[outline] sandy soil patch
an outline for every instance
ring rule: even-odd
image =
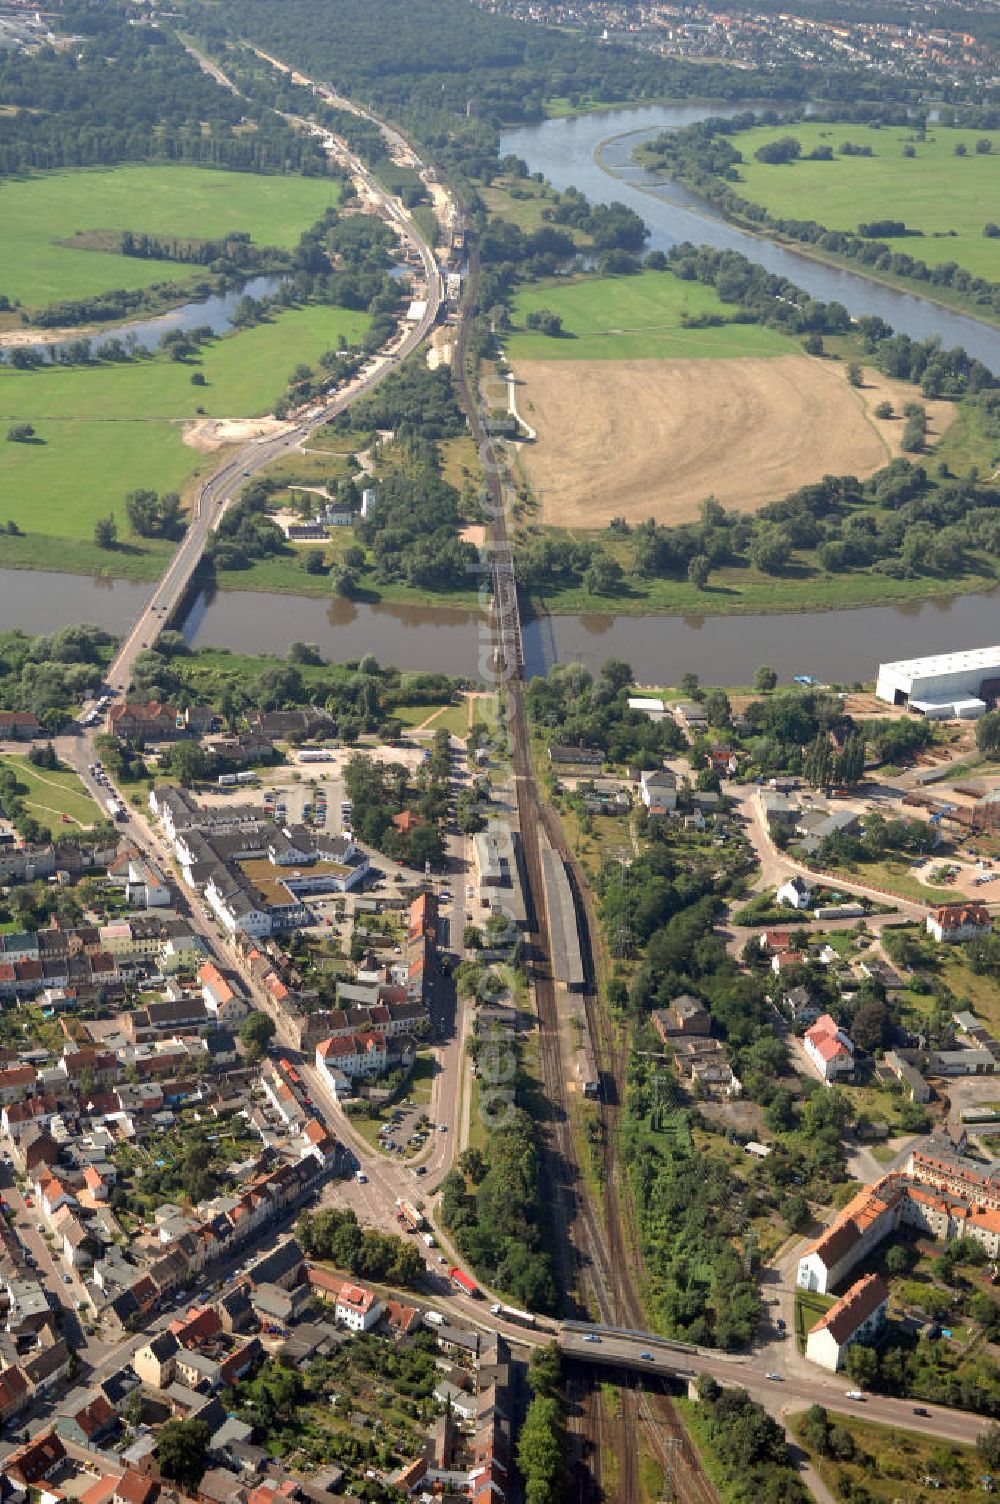
[[[454,330],[439,325],[433,332],[428,345],[426,357],[428,367],[433,370],[442,365],[451,366],[454,346]]]
[[[230,443],[244,443],[257,438],[271,437],[290,431],[295,427],[294,423],[270,418],[252,419],[201,419],[185,424],[183,430],[183,443],[202,452],[212,452]]]
[[[870,475],[898,451],[903,419],[876,421],[870,413],[876,402],[890,400],[899,414],[905,401],[920,400],[917,388],[867,372],[862,392],[848,386],[842,364],[792,354],[776,358],[658,361],[525,361],[518,366],[520,412],[538,431],[538,441],[522,448],[519,461],[540,499],[543,522],[565,526],[605,526],[612,517],[678,523],[696,518],[701,499],[713,493],[724,506],[751,511],[827,474]],[[949,404],[929,403],[930,438],[937,437],[954,413]]]

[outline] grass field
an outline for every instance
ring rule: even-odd
[[[992,561],[981,554],[970,558],[970,571],[960,576],[945,578],[924,576],[905,581],[868,573],[827,574],[817,566],[814,555],[803,555],[783,576],[769,576],[750,566],[714,569],[707,588],[699,592],[687,579],[644,579],[633,575],[627,578],[626,591],[611,597],[594,596],[582,586],[533,592],[531,599],[534,610],[553,614],[642,615],[661,613],[691,616],[814,611],[903,603],[939,596],[943,597],[992,589],[997,580]],[[602,531],[600,540],[607,550],[616,555],[619,547]],[[588,536],[588,529],[570,529],[574,535]]]
[[[0,759],[0,764],[8,767],[29,790],[23,801],[31,815],[55,834],[65,832],[67,828],[90,828],[102,817],[102,813],[84,790],[78,776],[71,772],[35,768],[26,758],[18,755],[9,755]]]
[[[1000,133],[930,127],[925,141],[916,141],[912,129],[902,126],[875,127],[817,122],[797,122],[786,126],[757,128],[729,138],[744,157],[735,191],[780,217],[815,220],[831,229],[856,232],[860,222],[892,218],[923,234],[895,238],[886,242],[931,265],[953,260],[975,275],[1000,281],[1000,240],[984,238],[983,227],[989,219],[1000,219]],[[820,144],[833,146],[834,160],[771,165],[754,161],[754,152],[763,143],[791,134],[800,141],[804,155]],[[872,146],[873,157],[841,156],[836,149],[843,141]],[[976,154],[975,145],[980,138],[990,139],[993,150],[988,154]],[[916,154],[911,160],[903,156],[903,144],[912,144]],[[957,158],[954,149],[961,142],[968,154]]]
[[[195,418],[198,405],[211,417],[250,417],[266,412],[281,394],[296,362],[314,363],[342,334],[358,339],[368,323],[365,315],[332,307],[312,306],[286,311],[271,321],[208,344],[195,362],[177,363],[162,357],[119,366],[49,368],[26,372],[0,368],[0,432],[14,419],[33,423],[40,443],[0,443],[0,520],[14,519],[26,532],[89,540],[97,516],[116,512],[124,536],[123,495],[135,487],[183,490],[197,475],[216,466],[219,457],[199,453],[183,443],[184,422]],[[206,376],[206,386],[192,387],[190,376],[196,368]]]
[[[337,185],[324,179],[231,172],[194,166],[161,164],[82,169],[6,180],[0,186],[0,220],[5,228],[0,246],[0,292],[32,308],[62,299],[85,298],[114,288],[140,288],[156,281],[193,279],[204,270],[163,261],[148,261],[97,250],[79,249],[59,243],[83,231],[130,229],[159,236],[212,238],[234,230],[248,232],[257,245],[294,246],[302,230],[318,219],[326,207],[337,201]]]
[[[798,346],[780,333],[752,324],[735,324],[693,329],[683,327],[683,318],[712,315],[728,319],[734,310],[721,302],[712,289],[695,282],[685,282],[666,272],[643,272],[634,276],[551,279],[521,289],[513,303],[513,331],[507,342],[511,360],[605,360],[771,356],[785,354]],[[556,338],[525,329],[526,315],[541,308],[561,316],[564,334]]]
[[[864,1496],[875,1504],[895,1504],[895,1500],[932,1498],[946,1504],[968,1504],[987,1497],[979,1481],[988,1469],[974,1447],[946,1441],[914,1431],[906,1431],[861,1420],[854,1415],[831,1411],[831,1422],[849,1433],[854,1443],[854,1456],[849,1460],[836,1460],[818,1455],[805,1445],[801,1414],[790,1417],[790,1429],[807,1453],[833,1497],[845,1499],[854,1488],[865,1491]]]

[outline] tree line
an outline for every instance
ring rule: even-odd
[[[894,220],[860,224],[856,232],[834,229],[815,221],[776,215],[731,186],[739,181],[738,166],[744,161],[741,151],[726,138],[762,124],[777,124],[781,118],[772,111],[761,114],[743,113],[730,118],[714,117],[674,132],[665,132],[642,150],[642,160],[691,186],[734,219],[746,221],[755,228],[765,228],[822,251],[851,259],[867,270],[915,281],[933,288],[949,288],[988,313],[1000,314],[1000,280],[976,276],[952,260],[931,264],[906,251],[890,245],[880,237],[919,234]],[[793,161],[802,150],[793,134],[761,146],[754,155],[768,163]],[[864,150],[848,142],[838,149],[846,155],[861,155]],[[964,145],[960,142],[955,155],[965,155]],[[920,126],[915,128],[914,140],[919,140]],[[840,118],[826,113],[822,119]]]

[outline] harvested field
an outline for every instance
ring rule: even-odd
[[[539,497],[543,523],[568,527],[603,527],[614,516],[673,524],[696,518],[701,499],[713,493],[723,505],[749,512],[827,474],[871,475],[899,451],[903,419],[875,420],[870,409],[887,398],[901,414],[903,402],[920,398],[916,388],[866,371],[863,391],[849,388],[842,364],[790,354],[774,358],[595,361],[522,361],[517,363],[519,410],[538,431],[538,442],[522,447],[519,462]],[[948,403],[927,403],[930,442],[950,423],[955,409]]]

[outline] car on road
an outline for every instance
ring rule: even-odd
[[[419,1177],[426,1175],[427,1171],[427,1167],[423,1165],[415,1167],[414,1174]]]
[[[448,1129],[448,1125],[442,1122],[438,1124],[438,1133],[447,1133]]]
[[[765,1372],[765,1378],[770,1381],[775,1381],[782,1382],[783,1376],[776,1372]]]
[[[600,1336],[595,1333],[586,1333],[583,1340],[588,1343],[600,1343],[601,1339]]]
[[[63,1282],[68,1285],[72,1284],[72,1280],[70,1274],[63,1274],[62,1277]]]
[[[355,1179],[358,1184],[366,1184],[368,1179],[367,1175],[363,1171],[359,1170],[355,1174]]]
[[[785,1320],[780,1317],[776,1319],[775,1325],[779,1331],[784,1331],[786,1328],[786,1324]]]
[[[845,1391],[845,1398],[855,1401],[863,1402],[865,1398],[864,1394],[860,1391],[856,1390]]]
[[[913,1408],[913,1414],[917,1416],[926,1417],[930,1417],[930,1413],[924,1406],[917,1406]]]

